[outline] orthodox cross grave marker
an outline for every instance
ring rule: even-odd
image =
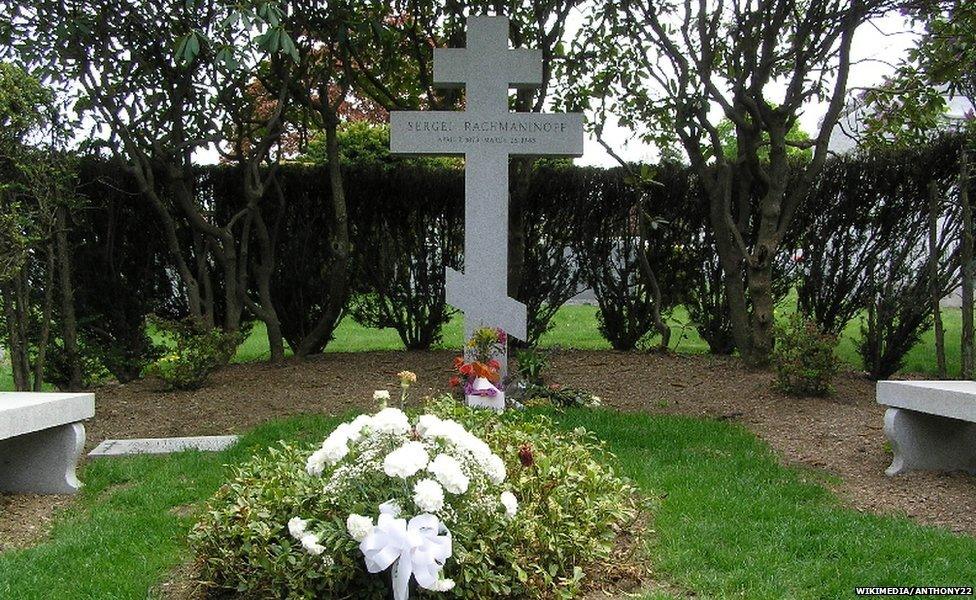
[[[446,300],[464,312],[466,338],[480,326],[497,327],[520,339],[526,338],[526,306],[507,295],[508,260],[509,156],[541,155],[580,156],[583,150],[582,114],[513,113],[509,111],[508,89],[539,87],[542,83],[542,56],[539,50],[508,49],[509,20],[504,17],[477,16],[467,19],[467,48],[434,49],[433,81],[438,87],[466,87],[466,107],[465,111],[391,111],[391,152],[406,154],[464,155],[465,159],[465,243],[464,274],[448,268],[446,274]]]

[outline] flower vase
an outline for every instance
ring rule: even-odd
[[[505,393],[492,384],[486,377],[477,377],[470,385],[465,395],[467,405],[472,407],[489,408],[499,412],[504,411],[505,405]]]

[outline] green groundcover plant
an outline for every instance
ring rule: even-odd
[[[773,354],[773,361],[776,371],[776,384],[778,388],[789,394],[797,396],[825,396],[833,393],[832,381],[840,368],[840,361],[835,352],[838,342],[837,335],[821,332],[816,323],[798,312],[791,315],[787,323],[776,326],[776,345]]]
[[[633,485],[616,474],[615,460],[595,437],[583,429],[560,431],[545,417],[507,416],[466,408],[447,396],[430,401],[422,415],[414,419],[391,407],[341,425],[316,449],[283,443],[259,454],[235,470],[233,478],[214,495],[190,536],[201,580],[209,587],[235,592],[245,597],[332,598],[387,598],[392,587],[395,594],[467,598],[506,597],[531,598],[574,597],[590,582],[615,572],[640,573],[645,549],[639,534],[650,510]],[[398,536],[414,539],[411,560],[392,561],[390,540]]]
[[[243,331],[225,332],[217,328],[210,328],[191,318],[179,320],[168,320],[154,317],[148,320],[161,336],[171,342],[172,349],[146,368],[146,374],[160,379],[169,390],[191,390],[200,388],[213,371],[229,362],[247,334]]]

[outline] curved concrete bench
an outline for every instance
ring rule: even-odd
[[[894,475],[911,470],[962,470],[976,475],[976,381],[879,381],[876,390],[877,403],[888,406],[884,419],[884,431],[894,453],[893,461],[886,471],[886,475]]]
[[[76,466],[85,442],[85,430],[82,421],[94,416],[94,395],[89,393],[0,393],[0,491],[24,493],[63,494],[76,492],[82,485],[76,476]]]

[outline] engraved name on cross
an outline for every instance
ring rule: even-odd
[[[526,338],[526,306],[508,296],[507,285],[508,261],[509,157],[541,155],[580,156],[583,150],[582,114],[512,113],[509,109],[509,88],[538,88],[542,82],[542,57],[540,51],[508,48],[509,21],[506,17],[478,16],[468,18],[466,48],[434,49],[433,82],[440,87],[466,87],[466,107],[465,111],[396,111],[391,113],[391,152],[408,154],[464,155],[465,159],[465,227],[464,274],[448,268],[446,274],[446,300],[464,312],[466,338],[480,326],[498,327],[521,340]]]

